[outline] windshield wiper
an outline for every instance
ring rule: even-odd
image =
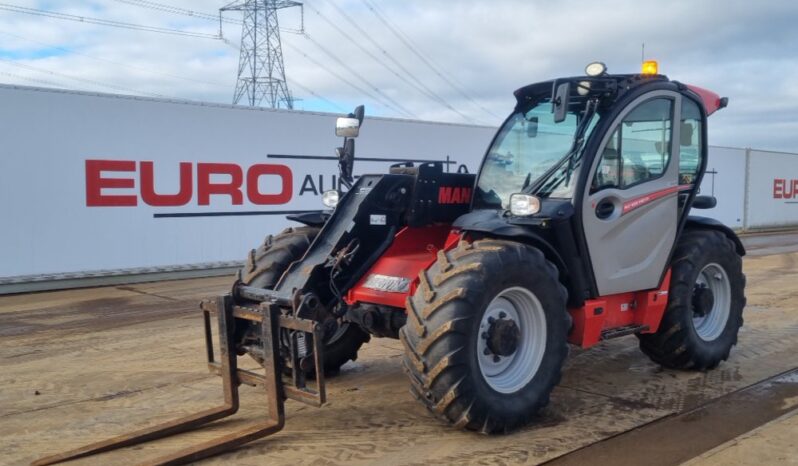
[[[590,122],[598,107],[598,98],[592,98],[587,101],[583,117],[576,129],[573,142],[570,150],[562,158],[526,189],[522,189],[522,193],[527,194],[531,194],[536,192],[542,188],[554,173],[561,169],[562,165],[567,162],[568,166],[566,174],[567,178],[566,182],[570,182],[570,177],[574,168],[575,158],[580,152],[584,142],[584,135]]]
[[[568,168],[566,174],[566,186],[570,182],[570,178],[574,168],[574,163],[575,155],[580,152],[584,144],[584,134],[598,105],[598,99],[590,99],[587,103],[584,117],[576,132],[574,143],[571,151],[568,156]]]

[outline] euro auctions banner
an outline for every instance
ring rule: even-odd
[[[754,229],[795,227],[798,223],[798,154],[752,150],[749,155],[748,170],[749,179],[746,203],[747,217],[747,228]]]
[[[168,266],[243,260],[250,248],[258,246],[266,234],[278,232],[290,224],[284,217],[287,213],[322,209],[320,193],[336,186],[337,162],[333,149],[342,142],[333,134],[337,115],[156,100],[6,86],[0,86],[0,219],[0,277]],[[390,164],[405,161],[441,161],[454,172],[462,164],[475,171],[496,128],[375,118],[367,117],[356,143],[356,173],[385,172]]]

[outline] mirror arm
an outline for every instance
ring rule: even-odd
[[[339,184],[344,186],[350,190],[354,182],[353,171],[355,147],[354,140],[358,133],[364,117],[364,106],[360,105],[351,113],[347,117],[350,121],[347,121],[343,118],[339,118],[336,123],[336,134],[344,137],[343,146],[337,149],[339,173]],[[356,125],[351,121],[356,120]]]

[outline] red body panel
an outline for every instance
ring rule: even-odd
[[[414,293],[418,285],[418,274],[434,264],[439,250],[449,250],[456,246],[461,236],[459,231],[452,230],[449,224],[416,228],[406,227],[399,231],[391,245],[352,289],[346,295],[346,304],[369,303],[404,309],[406,299]],[[569,309],[574,324],[568,338],[570,343],[586,348],[601,342],[602,331],[629,326],[648,326],[640,333],[652,333],[657,331],[667,304],[671,273],[668,269],[660,288],[656,289],[610,295],[587,300],[582,308]],[[408,290],[403,292],[384,291],[364,287],[365,282],[371,274],[407,278],[410,282]]]
[[[452,231],[451,225],[435,225],[426,227],[415,228],[405,227],[397,233],[393,242],[387,250],[351,290],[347,293],[346,302],[350,305],[361,302],[391,306],[404,309],[406,298],[414,293],[418,283],[418,276],[420,271],[431,266],[437,258],[438,251],[451,249],[456,245],[460,237],[459,232]],[[393,292],[370,289],[363,286],[368,277],[373,274],[377,274],[410,279],[409,292]]]
[[[568,310],[573,319],[573,325],[569,338],[570,343],[586,348],[594,345],[600,341],[602,331],[615,328],[636,325],[645,325],[649,328],[640,333],[653,333],[657,331],[668,302],[668,294],[671,273],[669,269],[659,289],[617,294],[587,300],[583,307]]]
[[[703,88],[696,86],[690,85],[686,85],[689,89],[699,95],[702,100],[708,116],[718,110],[721,106],[721,97],[717,94],[713,92]]]

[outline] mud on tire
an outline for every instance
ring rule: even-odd
[[[745,277],[742,271],[742,258],[738,254],[732,241],[720,232],[709,230],[687,230],[680,239],[671,262],[671,280],[668,304],[658,331],[652,334],[638,334],[641,350],[656,363],[668,368],[702,370],[715,368],[720,362],[728,358],[732,347],[737,343],[738,332],[743,323],[742,313],[746,302],[744,294]],[[700,277],[710,271],[709,280],[728,280],[728,305],[726,311],[713,308],[712,312],[724,312],[725,321],[716,320],[714,332],[707,332],[705,327],[699,331],[702,326],[701,319],[695,320],[694,295],[697,283],[708,279]],[[715,296],[713,302],[719,299]]]
[[[239,271],[238,276],[239,283],[249,286],[269,289],[274,287],[292,262],[300,259],[318,233],[320,228],[304,226],[289,228],[277,235],[268,235],[265,239],[263,244],[256,249],[251,250],[244,267]],[[350,360],[356,360],[358,351],[362,344],[369,340],[369,335],[357,325],[344,323],[341,328],[340,332],[334,336],[334,340],[325,346],[324,362],[324,371],[328,374],[333,374],[338,371],[341,366]]]
[[[539,410],[549,402],[550,393],[561,377],[561,367],[568,351],[566,339],[571,321],[566,311],[567,292],[558,279],[558,270],[537,249],[513,242],[486,239],[470,243],[463,241],[455,248],[447,252],[439,251],[436,264],[420,274],[420,284],[416,293],[406,301],[408,321],[399,334],[405,347],[404,368],[411,382],[411,391],[426,407],[440,418],[458,427],[489,433],[506,432],[527,424]],[[545,316],[545,344],[541,343],[542,358],[536,372],[526,384],[512,393],[502,393],[494,389],[480,368],[478,349],[483,317],[496,296],[509,289],[528,290],[538,300]],[[517,351],[527,342],[520,341]]]

